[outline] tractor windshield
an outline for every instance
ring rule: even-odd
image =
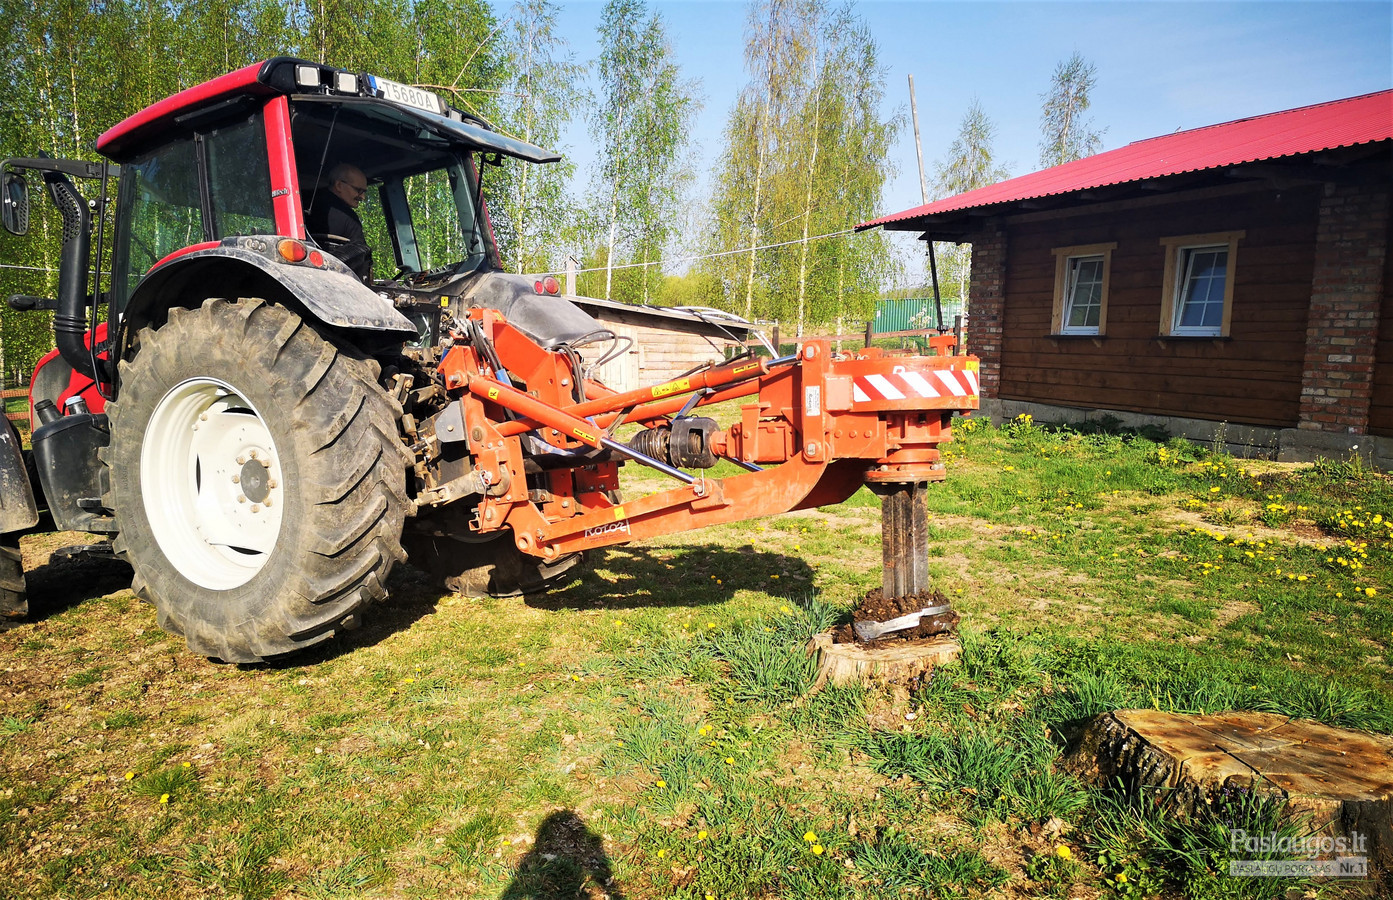
[[[293,106],[292,127],[302,198],[306,210],[328,201],[334,167],[345,163],[362,171],[368,189],[354,210],[363,227],[363,236],[372,257],[372,279],[386,280],[405,274],[436,272],[455,274],[475,270],[497,259],[483,201],[478,194],[478,171],[468,145],[444,131],[423,127],[419,116],[380,101],[325,100],[299,97]]]

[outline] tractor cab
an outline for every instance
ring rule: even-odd
[[[272,263],[218,273],[221,280],[282,295],[289,292],[331,325],[402,335],[408,320],[419,344],[428,345],[438,337],[429,306],[439,307],[439,294],[459,294],[464,276],[498,271],[498,255],[483,194],[482,173],[508,156],[536,164],[557,161],[558,155],[491,130],[487,122],[448,106],[439,95],[388,80],[282,57],[244,69],[180,93],[122,122],[99,138],[98,149],[122,164],[110,298],[113,316],[147,321],[148,296],[165,295],[195,277],[207,277],[210,256],[227,256],[226,250],[249,250]],[[330,174],[338,164],[349,164],[366,175],[368,191],[356,211],[372,261],[365,292],[350,286],[339,290],[352,299],[339,311],[304,296],[309,290],[287,283],[284,262],[346,274],[335,258],[342,236],[310,229],[316,207],[330,202]],[[261,236],[290,239],[306,246],[256,239]],[[206,261],[176,266],[187,256]]]

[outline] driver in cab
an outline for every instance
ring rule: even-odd
[[[363,228],[356,209],[366,195],[368,184],[364,173],[353,164],[340,162],[329,171],[328,191],[319,193],[307,215],[307,229],[314,240],[352,269],[361,280],[368,281],[372,269],[372,252],[366,243]]]

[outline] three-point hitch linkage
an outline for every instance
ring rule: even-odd
[[[825,341],[808,341],[793,355],[770,359],[744,358],[648,388],[615,393],[592,381],[574,384],[576,368],[565,354],[545,350],[492,309],[469,309],[464,329],[438,362],[439,377],[454,402],[434,421],[434,441],[466,447],[475,465],[450,479],[429,472],[417,505],[444,503],[464,494],[480,495],[472,527],[482,533],[511,529],[519,552],[551,562],[571,553],[699,527],[839,503],[866,484],[883,497],[884,595],[897,598],[927,590],[925,487],[945,476],[938,445],[950,440],[953,412],[978,408],[978,359],[954,354],[954,336],[931,337],[929,356],[889,356],[875,348],[838,353]],[[613,502],[619,459],[646,465],[682,483],[679,487],[620,503]],[[690,415],[697,408],[740,398],[755,398],[741,407],[739,421],[721,429],[713,419]],[[682,470],[711,468],[723,459],[747,471],[724,478],[706,478]],[[644,429],[624,443],[614,437],[622,423],[638,423]]]

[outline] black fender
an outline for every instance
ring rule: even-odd
[[[227,238],[215,245],[203,245],[159,262],[135,287],[123,311],[128,335],[150,322],[160,320],[171,305],[198,307],[206,298],[256,297],[287,305],[301,315],[334,328],[408,340],[417,338],[417,327],[393,306],[392,302],[362,283],[346,266],[326,252],[321,265],[285,262],[275,249],[280,238],[272,235]]]
[[[0,428],[0,533],[8,533],[30,529],[38,524],[39,516],[34,491],[22,452],[20,440],[12,423],[5,419],[4,426]]]

